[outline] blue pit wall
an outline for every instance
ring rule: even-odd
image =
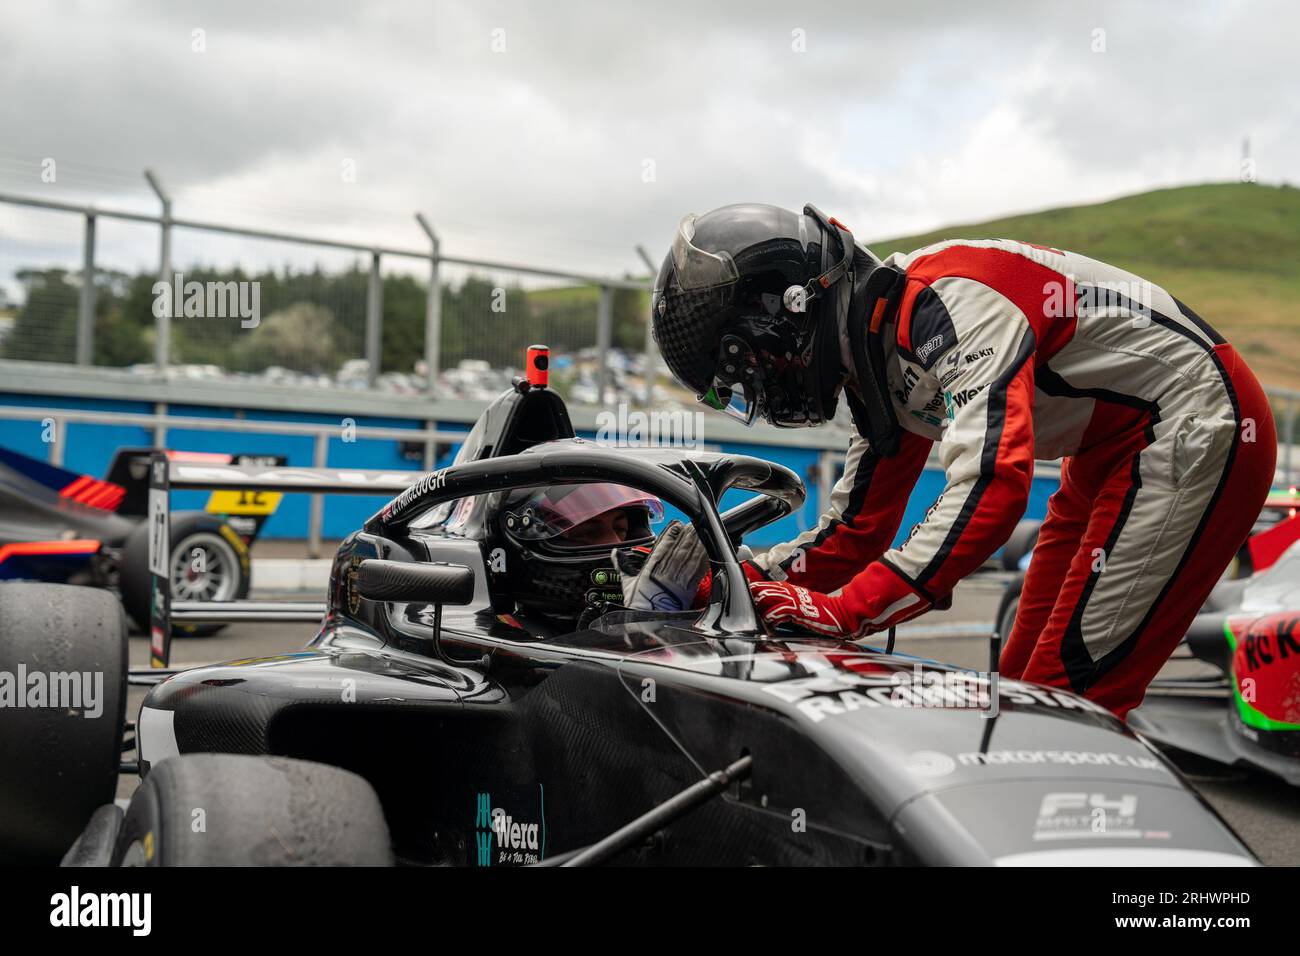
[[[95,395],[55,394],[54,383],[42,378],[41,394],[0,390],[0,407],[33,409],[32,419],[0,420],[0,445],[48,461],[52,446],[42,440],[43,428],[37,409],[153,414],[160,411],[173,417],[320,424],[340,433],[328,440],[328,467],[420,471],[422,463],[402,457],[399,441],[359,438],[349,443],[342,440],[341,417],[351,417],[358,428],[377,427],[418,430],[428,427],[447,432],[467,433],[484,403],[371,397],[364,402],[352,394],[298,397],[294,402],[231,403],[241,399],[221,394],[220,404],[177,402],[173,393],[162,398],[122,399]],[[746,538],[749,545],[761,549],[790,539],[818,522],[818,467],[822,454],[843,452],[844,434],[823,429],[783,431],[767,428],[746,429],[707,413],[705,444],[781,463],[805,479],[809,492],[804,508]],[[184,451],[286,455],[290,466],[311,467],[314,455],[314,438],[309,435],[242,433],[167,426],[167,447]],[[63,468],[102,478],[118,447],[152,445],[151,429],[132,425],[67,422],[62,438]],[[325,495],[322,534],[325,540],[345,538],[386,502],[382,496]],[[261,531],[264,539],[304,539],[308,538],[310,495],[287,495]],[[944,474],[933,456],[911,493],[895,544],[901,543],[944,488]],[[1060,482],[1056,466],[1041,466],[1033,481],[1026,518],[1043,518],[1048,498]],[[345,410],[363,404],[418,405],[432,417],[367,415]],[[201,510],[208,492],[177,491],[172,498],[173,510]],[[571,408],[578,434],[595,439],[595,428],[584,428],[584,410]],[[305,411],[282,407],[307,402],[337,406],[331,411]],[[454,444],[436,459],[437,468],[450,464],[459,446]],[[723,508],[742,502],[749,494],[735,490],[724,497]],[[170,393],[183,390],[174,384],[153,389]],[[131,381],[129,391],[143,390],[144,382]],[[91,391],[105,391],[100,382]],[[79,370],[93,375],[101,370]]]

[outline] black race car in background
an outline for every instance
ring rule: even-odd
[[[749,457],[681,449],[607,449],[576,439],[560,397],[522,382],[487,409],[452,466],[419,479],[341,544],[317,635],[302,653],[180,670],[153,686],[134,724],[142,781],[124,814],[112,801],[120,742],[109,726],[46,711],[25,711],[32,731],[0,742],[0,855],[51,863],[130,865],[396,862],[421,865],[748,864],[1251,865],[1254,856],[1163,756],[1106,711],[1069,692],[1014,682],[868,646],[767,628],[754,608],[736,552],[745,535],[799,506],[805,493],[799,477],[781,466]],[[607,574],[593,581],[587,607],[571,629],[530,627],[509,565],[503,504],[516,489],[606,481],[654,494],[694,523],[715,577],[707,607],[691,612],[634,611],[619,606]],[[110,610],[74,588],[36,587],[22,600],[0,588],[0,670],[60,646],[61,668],[114,674],[119,720],[124,674]],[[311,477],[317,490],[364,490],[363,475],[230,467],[202,470],[212,486],[299,490]],[[249,620],[258,604],[239,601],[210,613]],[[197,471],[172,463],[173,487],[196,480]],[[718,502],[733,488],[753,496],[722,512]],[[261,619],[285,620],[289,609],[271,604]],[[56,625],[47,612],[56,599],[66,608]],[[206,812],[202,833],[191,824],[196,806]]]
[[[148,627],[150,590],[145,518],[150,448],[120,448],[103,479],[76,473],[0,447],[0,580],[31,580],[101,587],[119,591],[125,609],[140,629]],[[173,515],[171,569],[173,594],[177,599],[226,601],[246,598],[251,582],[249,547],[278,502],[278,494],[214,493],[203,512],[183,512]],[[220,454],[171,451],[173,460],[211,463],[284,464],[283,457]],[[216,627],[177,625],[186,634],[211,633]]]

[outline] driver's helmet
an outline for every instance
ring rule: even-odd
[[[1232,652],[1231,669],[1238,729],[1262,747],[1291,756],[1300,756],[1300,619],[1292,612],[1251,619],[1229,619],[1226,630]]]
[[[663,359],[678,381],[696,393],[698,401],[749,424],[761,417],[779,427],[811,427],[832,419],[845,380],[838,319],[848,308],[854,256],[879,264],[865,249],[857,249],[850,231],[809,204],[801,214],[770,205],[749,203],[726,206],[705,214],[684,217],[656,279],[652,295],[652,330]]]
[[[652,526],[664,517],[661,499],[626,486],[609,483],[582,483],[516,490],[506,495],[498,510],[498,524],[505,547],[505,573],[518,610],[561,624],[577,624],[589,610],[622,603],[621,578],[610,556],[615,549],[646,549],[655,541]]]

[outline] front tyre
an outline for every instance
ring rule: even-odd
[[[368,782],[356,774],[331,766],[292,758],[222,754],[193,754],[172,757],[152,767],[133,796],[118,836],[113,866],[386,866],[392,863],[390,837],[378,798]]]
[[[127,633],[121,605],[109,591],[72,585],[0,582],[0,670],[23,700],[10,699],[0,712],[0,861],[7,864],[44,865],[57,863],[101,805],[113,802],[120,768],[127,685]]]
[[[1018,523],[1001,550],[1000,558],[1003,569],[1009,571],[1019,571],[1021,561],[1035,546],[1043,522],[1034,519],[1024,519]]]
[[[1024,574],[1022,573],[1009,581],[1000,601],[996,614],[995,621],[996,633],[1004,644],[1009,637],[1013,628],[1024,583]]]

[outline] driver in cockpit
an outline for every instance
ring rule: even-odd
[[[507,493],[497,510],[496,521],[503,547],[504,569],[517,612],[499,616],[504,623],[524,630],[558,634],[580,628],[604,611],[624,603],[621,577],[624,569],[635,573],[655,542],[653,526],[661,521],[665,511],[659,498],[624,485],[608,483],[584,483],[520,489]]]

